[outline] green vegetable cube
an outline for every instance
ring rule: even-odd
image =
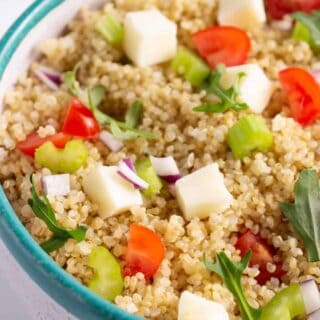
[[[228,134],[227,140],[228,144],[232,151],[235,158],[238,159],[242,159],[247,156],[248,156],[255,150],[262,152],[266,152],[272,147],[273,141],[273,136],[271,132],[268,128],[265,122],[264,118],[258,115],[249,115],[241,118],[230,130]]]
[[[313,46],[313,43],[311,35],[307,27],[305,26],[300,22],[296,22],[294,29],[293,29],[291,37],[295,40],[299,42],[300,41],[306,42],[307,43],[311,46]]]
[[[103,298],[110,301],[114,301],[115,298],[122,293],[124,287],[124,283],[121,270],[121,267],[119,263],[116,259],[105,247],[100,246],[93,249],[93,250],[88,257],[88,265],[95,270],[95,274],[93,280],[92,278],[87,287]]]
[[[204,61],[199,57],[191,51],[185,48],[180,47],[175,58],[173,60],[171,66],[176,73],[183,74],[186,80],[195,86],[201,86],[206,79],[207,79],[210,74],[210,69]]]
[[[112,45],[116,45],[120,44],[123,40],[124,36],[124,29],[120,22],[113,16],[110,14],[106,14],[105,16],[100,19],[96,25],[96,29],[106,41]]]
[[[149,188],[143,192],[145,196],[150,197],[159,193],[162,189],[163,185],[161,180],[156,173],[152,165],[152,163],[149,157],[141,159],[141,160],[136,162],[135,166],[137,171],[138,176],[148,183],[149,184]]]
[[[35,161],[40,165],[49,169],[55,173],[73,173],[77,171],[80,167],[86,163],[88,156],[88,151],[82,140],[74,140],[67,143],[64,149],[60,149],[56,147],[52,142],[48,142],[44,144],[37,149],[35,153]]]

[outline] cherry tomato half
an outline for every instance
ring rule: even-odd
[[[146,279],[151,279],[157,271],[159,267],[165,256],[165,248],[160,236],[153,231],[141,225],[134,224],[130,226],[128,245],[125,262],[124,275],[127,276],[132,276],[139,272],[143,273]]]
[[[91,110],[84,105],[76,98],[72,98],[70,104],[63,126],[62,131],[63,132],[70,135],[91,139],[89,138],[96,138],[100,131],[99,125],[94,116]]]
[[[249,230],[243,234],[239,237],[237,242],[235,246],[240,251],[242,258],[248,251],[252,250],[252,256],[250,262],[250,266],[259,266],[260,274],[256,278],[259,284],[264,284],[273,277],[279,278],[285,274],[282,268],[282,264],[276,264],[277,268],[274,273],[270,273],[267,269],[267,263],[274,263],[272,251],[269,245],[262,239],[258,236],[255,235]]]
[[[63,133],[59,133],[49,136],[42,138],[37,134],[39,133],[34,132],[27,136],[27,138],[23,141],[17,143],[16,147],[23,153],[30,156],[34,157],[35,151],[38,148],[43,144],[49,141],[50,141],[58,148],[64,148],[65,144],[70,140],[70,136],[67,135]]]
[[[246,31],[235,27],[227,26],[214,26],[216,27],[211,27],[193,34],[192,39],[199,53],[209,64],[214,69],[219,64],[223,64],[226,66],[234,66],[243,64],[247,61],[251,48],[251,44],[250,39]]]
[[[291,67],[284,70],[279,73],[280,81],[285,92],[288,97],[290,107],[294,118],[298,122],[302,125],[307,125],[315,121],[320,115],[320,87],[313,76],[308,72],[301,68],[295,67]]]

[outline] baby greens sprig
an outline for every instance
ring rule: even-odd
[[[53,252],[63,246],[68,239],[72,238],[79,242],[84,240],[86,235],[87,227],[81,226],[74,230],[68,230],[60,226],[55,218],[55,214],[46,195],[43,193],[43,200],[39,197],[36,191],[32,175],[31,174],[30,179],[32,185],[30,190],[32,198],[28,199],[28,203],[37,217],[43,221],[44,221],[48,228],[53,234],[52,238],[42,243],[41,246],[47,253]]]

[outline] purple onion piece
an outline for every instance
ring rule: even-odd
[[[130,158],[126,158],[122,160],[124,161],[123,162],[134,172],[136,172],[135,166],[134,165],[131,159]]]
[[[45,194],[52,196],[64,196],[70,193],[70,175],[68,174],[59,174],[55,175],[43,176],[41,179],[41,187]]]
[[[58,90],[62,82],[61,75],[61,74],[56,71],[49,68],[43,66],[39,66],[35,71],[35,74],[39,80],[40,80],[45,84],[51,89],[54,90]]]
[[[127,163],[123,160],[124,161],[121,161],[118,167],[118,171],[117,171],[120,176],[129,182],[137,189],[147,189],[149,186],[149,184],[138,176],[135,171],[132,170]],[[133,165],[131,161],[131,164]]]
[[[179,178],[180,180],[182,176],[179,174],[175,174],[177,175],[170,175],[164,176],[160,176],[161,178],[170,184],[175,184],[177,180],[178,182]]]
[[[123,143],[115,139],[112,134],[107,131],[101,131],[99,137],[102,142],[113,152],[119,152],[123,147],[124,146]]]

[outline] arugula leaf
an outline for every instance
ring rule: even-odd
[[[237,111],[248,109],[248,104],[238,101],[239,91],[239,85],[242,78],[246,76],[246,74],[242,72],[237,75],[235,83],[229,88],[225,89],[221,84],[221,79],[224,73],[225,73],[225,69],[223,65],[218,65],[215,71],[211,74],[208,85],[203,88],[209,93],[213,93],[219,98],[220,102],[207,102],[200,106],[193,108],[193,111],[199,112],[216,113],[224,112],[231,109]]]
[[[132,128],[136,128],[138,125],[142,115],[143,110],[143,106],[141,102],[137,100],[132,104],[132,105],[127,112],[125,116],[125,121],[126,125]]]
[[[315,10],[308,14],[303,12],[296,12],[292,14],[292,16],[295,20],[299,22],[305,27],[306,27],[310,34],[311,40],[312,38],[311,44],[314,48],[319,49],[320,47],[320,12],[319,10]]]
[[[106,90],[104,86],[100,85],[97,85],[92,88],[88,90],[88,103],[91,110],[96,110],[102,102],[105,96]]]
[[[234,296],[237,302],[241,312],[241,316],[242,320],[258,320],[261,313],[261,309],[255,309],[249,305],[242,288],[241,281],[241,277],[250,260],[252,255],[250,250],[243,258],[240,263],[236,263],[230,260],[224,252],[220,252],[217,256],[217,260],[214,264],[207,261],[206,257],[204,257],[204,263],[206,267],[210,270],[214,272],[219,276],[230,291]]]
[[[68,230],[62,227],[58,224],[53,210],[46,195],[43,195],[43,200],[39,197],[35,189],[33,178],[31,174],[30,179],[32,185],[30,190],[32,198],[28,200],[28,203],[37,217],[45,222],[49,230],[53,233],[53,237],[49,240],[45,242],[41,245],[46,252],[49,253],[63,246],[66,241],[70,238],[72,238],[79,242],[84,240],[87,229],[86,227],[82,226],[74,230]]]
[[[315,262],[320,261],[320,192],[318,176],[316,170],[312,169],[304,169],[301,173],[294,187],[295,203],[281,203],[280,208],[283,213],[288,219],[292,225],[295,231],[303,242],[307,252],[309,262]]]

